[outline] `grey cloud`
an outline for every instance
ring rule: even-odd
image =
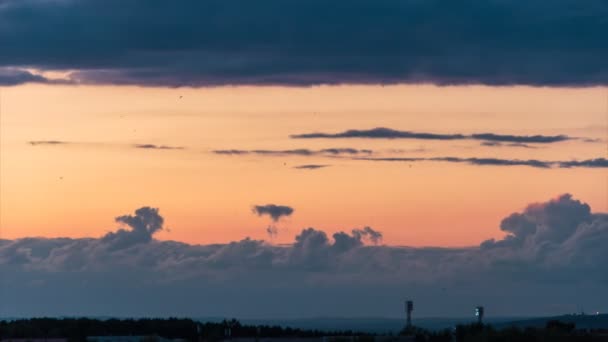
[[[604,158],[600,158],[587,160],[557,161],[546,161],[530,159],[528,160],[491,158],[472,158],[450,157],[431,157],[427,158],[417,157],[388,157],[384,158],[380,157],[376,158],[368,157],[358,157],[353,160],[360,160],[382,162],[412,162],[433,161],[455,163],[463,163],[482,166],[525,166],[548,169],[551,168],[604,168],[608,167],[608,160]]]
[[[434,314],[455,315],[467,311],[477,303],[485,303],[495,315],[534,314],[557,314],[574,310],[583,305],[596,308],[608,305],[605,290],[608,283],[605,266],[608,261],[608,214],[593,212],[588,205],[567,194],[545,202],[532,204],[504,219],[499,227],[507,234],[503,239],[485,241],[481,245],[464,248],[420,248],[377,245],[381,233],[371,228],[355,229],[349,233],[338,231],[330,237],[323,231],[313,228],[304,229],[297,235],[293,244],[277,246],[248,238],[225,244],[194,245],[171,241],[158,241],[152,236],[164,226],[157,209],[146,207],[116,219],[129,227],[98,238],[75,239],[57,238],[26,238],[14,240],[0,240],[0,270],[6,277],[0,278],[4,304],[0,309],[1,316],[60,315],[103,315],[109,312],[121,316],[179,315],[188,316],[230,315],[239,314],[244,317],[270,317],[281,315],[307,317],[322,315],[352,316],[359,315],[402,316],[400,301],[404,294],[423,303],[418,311],[421,316]]]
[[[565,135],[548,136],[542,135],[533,135],[529,136],[523,135],[505,135],[490,133],[483,133],[467,135],[461,134],[443,134],[419,132],[404,131],[381,127],[365,130],[349,130],[338,133],[311,133],[291,135],[290,137],[296,139],[315,139],[322,138],[329,139],[352,138],[381,139],[409,139],[432,140],[463,140],[467,139],[478,140],[482,140],[488,142],[510,142],[516,144],[534,143],[543,144],[560,142],[575,139]]]
[[[133,147],[140,149],[150,149],[169,150],[184,149],[183,147],[179,146],[156,145],[154,144],[137,144]]]
[[[172,2],[154,2],[153,6],[144,0],[38,1],[8,0],[0,5],[0,46],[7,47],[0,57],[0,67],[25,67],[46,70],[74,71],[68,81],[80,84],[133,84],[147,86],[275,85],[308,86],[318,84],[378,84],[413,83],[560,86],[586,86],[608,83],[608,49],[604,41],[604,32],[608,31],[608,7],[603,0],[590,0],[583,3],[577,0],[535,1],[468,1],[448,4],[441,1],[368,1],[280,0],[182,1],[178,7]],[[22,76],[12,77],[3,83],[12,84],[42,80]]]
[[[286,217],[292,215],[294,209],[288,206],[271,204],[267,204],[265,205],[255,205],[252,210],[256,214],[259,216],[263,216],[266,215],[272,218],[272,220],[276,222],[280,220],[282,217]]]

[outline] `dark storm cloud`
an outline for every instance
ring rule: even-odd
[[[286,217],[291,215],[295,211],[292,207],[281,205],[269,204],[264,205],[255,205],[252,210],[256,214],[259,216],[263,216],[266,215],[270,217],[275,222],[279,221],[282,217]]]
[[[331,165],[319,164],[306,164],[302,165],[298,165],[293,167],[295,169],[314,170],[328,167]]]
[[[177,146],[158,145],[152,144],[137,144],[133,147],[140,149],[152,149],[165,150],[169,150],[184,149],[183,147]]]
[[[223,155],[245,155],[252,154],[256,155],[277,156],[293,155],[300,156],[330,155],[348,155],[369,154],[373,154],[372,150],[365,149],[343,148],[328,148],[326,149],[317,150],[303,149],[279,150],[239,150],[235,149],[217,150],[212,151],[213,153]]]
[[[69,82],[91,84],[134,84],[148,86],[203,86],[247,84],[262,85],[276,84],[298,86],[353,83],[410,83],[511,85],[520,84],[547,86],[584,86],[608,83],[608,47],[605,43],[605,34],[608,30],[608,4],[603,0],[507,1],[491,0],[486,1],[470,0],[457,2],[408,0],[400,1],[275,0],[263,1],[238,0],[186,1],[174,2],[134,0],[50,0],[7,0],[0,5],[0,67],[71,71]],[[0,78],[4,84],[49,81],[39,77],[20,75]]]
[[[468,135],[460,134],[442,134],[419,132],[403,131],[381,127],[365,130],[358,130],[354,129],[338,133],[311,133],[291,135],[290,137],[296,139],[316,139],[321,138],[330,139],[353,138],[378,139],[408,139],[431,140],[482,140],[488,142],[508,142],[516,144],[535,143],[543,144],[560,142],[575,139],[565,135],[548,136],[540,135],[524,136],[526,135],[505,135],[490,133],[485,133]]]
[[[587,160],[557,161],[546,161],[530,159],[528,160],[491,158],[471,158],[449,157],[440,157],[420,158],[414,157],[410,158],[406,157],[390,157],[384,158],[358,157],[353,160],[361,160],[381,162],[411,162],[434,161],[454,163],[464,163],[483,166],[528,166],[538,168],[572,168],[576,167],[585,168],[608,168],[608,160],[604,158],[600,158]]]
[[[274,245],[248,238],[224,244],[201,245],[157,240],[152,237],[163,228],[163,219],[156,208],[145,207],[138,209],[134,215],[119,216],[116,221],[127,226],[98,238],[25,238],[14,240],[0,240],[0,272],[11,277],[0,277],[3,299],[0,315],[4,317],[78,314],[87,315],[144,316],[233,316],[236,308],[242,317],[271,317],[278,315],[305,317],[324,315],[347,316],[400,314],[402,295],[424,301],[420,315],[458,315],[479,302],[491,306],[496,315],[532,314],[557,314],[574,311],[582,305],[601,308],[608,305],[605,291],[608,281],[605,266],[608,262],[608,214],[593,212],[588,204],[565,194],[547,201],[532,204],[507,216],[499,225],[505,238],[486,240],[479,245],[466,248],[421,248],[380,245],[382,234],[369,227],[330,234],[315,228],[301,229],[291,245]],[[497,229],[486,231],[493,236]]]

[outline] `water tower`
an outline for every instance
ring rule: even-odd
[[[412,325],[411,320],[412,313],[413,309],[413,301],[411,300],[407,300],[405,304],[407,318],[406,319],[406,326],[407,328],[411,328]]]
[[[475,310],[475,314],[478,320],[478,324],[482,324],[483,320],[484,312],[484,307],[482,306],[477,306]]]

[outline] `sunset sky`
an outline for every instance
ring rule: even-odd
[[[231,315],[243,317],[400,316],[404,297],[423,303],[420,315],[467,315],[472,303],[486,302],[492,315],[557,314],[575,311],[581,306],[607,311],[608,214],[608,2],[601,0],[514,1],[270,0],[153,1],[133,0],[0,0],[0,315]]]
[[[145,88],[126,86],[70,86],[24,85],[2,89],[2,232],[4,239],[29,236],[76,237],[99,236],[116,227],[111,217],[145,204],[161,208],[171,230],[159,233],[158,238],[195,243],[224,243],[247,236],[265,240],[268,221],[251,213],[254,204],[279,203],[295,208],[294,215],[278,224],[280,230],[275,242],[290,242],[300,229],[311,226],[331,232],[368,225],[383,231],[387,244],[406,245],[466,246],[505,235],[497,228],[502,217],[532,201],[540,201],[564,193],[574,193],[600,212],[608,210],[606,168],[543,169],[526,166],[492,166],[427,162],[407,163],[354,160],[348,155],[278,156],[213,154],[215,150],[271,150],[347,148],[372,150],[371,157],[469,157],[559,161],[580,160],[606,157],[606,141],[608,88],[557,88],[462,86],[437,87],[433,85],[281,87]],[[526,147],[484,146],[476,140],[366,139],[291,139],[290,135],[312,132],[339,132],[349,129],[369,129],[381,126],[397,130],[451,134],[491,133],[517,135],[566,135],[581,139]],[[164,145],[183,149],[138,149],[137,144]],[[293,168],[312,164],[328,167],[311,170]],[[35,141],[58,141],[66,144],[29,144]]]

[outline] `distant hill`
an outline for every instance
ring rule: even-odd
[[[240,322],[250,325],[275,325],[283,327],[290,327],[295,328],[326,331],[347,330],[372,333],[398,333],[404,326],[406,320],[399,318],[365,317],[356,318],[319,317],[315,318],[289,319],[239,319]],[[439,330],[453,327],[459,324],[465,324],[474,322],[475,318],[425,318],[413,319],[413,325],[430,330]],[[513,321],[523,319],[520,317],[505,317],[487,321],[493,324],[502,324]],[[201,318],[200,321],[220,321],[223,319],[217,318]]]

